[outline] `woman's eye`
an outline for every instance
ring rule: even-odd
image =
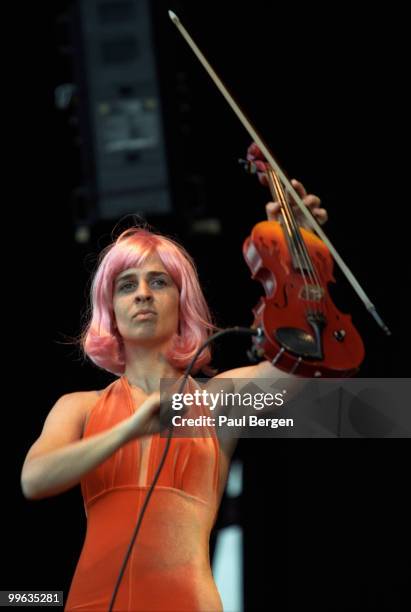
[[[154,286],[158,286],[161,287],[166,285],[167,284],[165,279],[161,278],[156,278],[158,279],[153,279],[152,283]]]
[[[151,280],[150,285],[154,287],[155,288],[161,288],[165,286],[167,286],[167,280],[163,278],[155,278]],[[135,289],[136,285],[137,284],[133,281],[129,281],[119,286],[119,290],[122,291],[131,291]]]
[[[131,282],[128,282],[120,286],[120,290],[124,290],[128,291],[129,290],[135,286],[135,283]]]

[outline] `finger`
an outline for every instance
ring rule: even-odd
[[[291,182],[292,185],[302,199],[307,196],[307,192],[303,184],[299,181],[295,179],[292,179]]]
[[[311,211],[313,215],[319,223],[321,225],[325,224],[327,222],[328,218],[328,214],[326,210],[322,208],[316,208]]]
[[[160,402],[161,398],[161,393],[158,391],[154,391],[156,392],[152,392],[147,398],[147,402],[155,404]]]
[[[319,197],[315,195],[311,194],[306,196],[302,199],[306,207],[308,207],[311,211],[315,208],[321,208],[321,201]]]
[[[280,209],[281,211],[281,206],[279,202],[268,202],[266,206],[266,211],[268,220],[272,220],[277,221],[279,217]]]

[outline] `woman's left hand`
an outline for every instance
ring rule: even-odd
[[[307,194],[306,190],[303,184],[295,179],[291,179],[291,183],[305,205],[310,211],[319,224],[322,225],[327,222],[328,216],[327,211],[322,206],[320,198],[318,196],[311,194]],[[281,216],[280,212],[281,208],[281,204],[278,202],[269,202],[266,206],[266,211],[268,220],[279,221]],[[312,229],[305,217],[297,205],[292,197],[288,195],[288,199],[293,209],[298,225],[310,229]]]
[[[291,179],[291,183],[296,191],[319,224],[322,225],[327,222],[328,216],[327,211],[323,208],[319,197],[312,194],[308,194],[303,184],[295,179]],[[255,164],[260,183],[268,188],[268,180],[265,172],[266,164],[265,158],[257,145],[252,142],[247,151],[247,159]],[[270,220],[279,221],[281,216],[280,212],[281,206],[279,202],[269,202],[266,206],[267,218]],[[297,224],[312,230],[307,220],[291,196],[287,194],[290,203],[296,216]]]

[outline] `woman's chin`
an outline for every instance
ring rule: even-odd
[[[147,330],[139,330],[139,332],[133,334],[128,337],[123,337],[124,343],[134,347],[149,347],[147,346],[153,347],[158,346],[159,349],[168,345],[172,342],[172,337],[168,336],[161,336],[161,337],[154,333],[154,330],[145,329]]]

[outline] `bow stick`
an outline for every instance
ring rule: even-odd
[[[328,248],[336,262],[357,294],[364,304],[366,308],[387,335],[391,335],[390,331],[377,312],[375,307],[349,268],[345,263],[325,234],[292,185],[288,180],[281,168],[264,142],[245,115],[234,100],[218,76],[174,12],[168,11],[170,18],[182,35],[231,107],[253,140],[258,146],[271,166],[276,171],[288,193],[291,195],[309,223],[316,231]]]

